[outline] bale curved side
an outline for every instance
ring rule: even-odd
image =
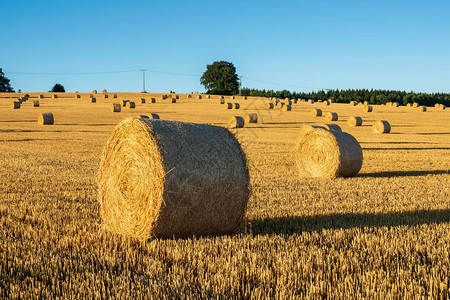
[[[386,133],[390,133],[391,129],[389,122],[382,120],[377,120],[372,126],[374,132],[377,133],[381,133],[379,134]]]
[[[335,112],[327,112],[325,116],[326,120],[331,121],[337,121],[338,119],[338,114]]]
[[[336,124],[324,124],[323,127],[327,130],[341,132],[342,130],[340,126]]]
[[[362,124],[362,118],[358,116],[350,116],[347,121],[348,125],[351,127],[361,126]]]
[[[243,128],[245,123],[245,119],[239,116],[231,116],[228,122],[228,127],[231,128]]]
[[[322,110],[320,109],[312,109],[311,111],[311,115],[316,117],[321,116],[322,116]]]
[[[53,125],[54,123],[54,117],[52,113],[43,113],[38,115],[38,124],[41,125]]]
[[[249,196],[249,177],[245,155],[236,139],[228,130],[217,126],[170,121],[127,118],[118,125],[105,145],[98,174],[98,199],[104,226],[114,232],[144,240],[153,236],[160,237],[185,237],[195,235],[205,235],[228,234],[236,231],[242,223]]]
[[[258,115],[255,113],[246,113],[244,117],[245,124],[246,123],[257,123],[258,121]]]
[[[114,112],[119,112],[121,111],[121,107],[120,103],[113,103],[112,106],[111,111]]]

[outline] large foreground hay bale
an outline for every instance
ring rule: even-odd
[[[11,104],[11,108],[14,109],[20,109],[21,103],[20,101],[13,101]]]
[[[238,103],[233,103],[233,108],[236,109],[240,109],[240,104]]]
[[[325,124],[321,126],[328,130],[333,131],[341,132],[342,130],[340,126],[336,124]]]
[[[240,116],[232,116],[228,121],[228,128],[243,128],[245,123],[245,119]]]
[[[246,113],[244,117],[245,124],[246,123],[257,123],[258,121],[258,117],[257,113]]]
[[[52,113],[43,113],[38,115],[38,124],[41,125],[53,125],[54,123],[54,118]]]
[[[302,125],[299,129],[297,133],[295,141],[296,147],[298,147],[300,142],[306,134],[307,134],[317,128],[320,128],[325,129],[325,128],[321,126],[311,125]]]
[[[136,106],[135,107],[135,102],[129,101],[126,103],[126,107],[130,109],[134,109]]]
[[[346,177],[355,176],[360,171],[363,160],[362,150],[357,140],[349,134],[344,132],[330,131],[319,128],[315,128],[308,133],[304,135],[300,141],[297,141],[297,147],[296,151],[297,157],[297,166],[301,175],[305,177],[320,177],[325,178]]]
[[[39,100],[33,100],[32,103],[32,107],[39,107],[40,105]]]
[[[274,104],[272,103],[267,103],[266,106],[268,109],[273,109],[274,108]]]
[[[374,132],[377,133],[381,134],[384,133],[390,133],[391,129],[389,122],[382,120],[377,120],[372,126]]]
[[[338,114],[335,112],[327,112],[325,116],[326,120],[331,121],[337,121],[338,119]]]
[[[373,111],[373,107],[370,105],[365,105],[364,107],[364,111],[367,112],[372,112]]]
[[[228,130],[217,126],[170,121],[127,118],[118,125],[105,145],[98,174],[98,197],[103,224],[107,229],[120,234],[134,237],[140,240],[145,240],[153,236],[166,238],[177,237],[186,237],[194,235],[212,235],[233,233],[239,228],[243,220],[249,196],[249,179],[246,158],[238,142]]]
[[[121,107],[120,103],[114,103],[113,102],[111,111],[114,112],[119,112],[121,111]]]
[[[312,109],[311,111],[311,115],[317,117],[322,116],[322,110],[320,109]]]
[[[292,110],[292,106],[290,105],[284,105],[282,108],[283,111],[291,111]]]
[[[358,116],[350,116],[347,121],[348,126],[352,127],[361,126],[362,124],[362,118]]]

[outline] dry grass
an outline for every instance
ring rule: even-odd
[[[96,104],[77,101],[70,93],[55,100],[47,93],[40,107],[23,106],[19,111],[10,109],[11,100],[0,99],[0,149],[3,158],[0,162],[0,298],[104,298],[127,299],[154,298],[365,298],[449,298],[450,243],[450,174],[448,110],[432,107],[425,113],[406,107],[374,106],[374,112],[368,113],[350,105],[333,103],[331,108],[341,116],[336,123],[357,139],[363,149],[364,161],[358,176],[350,178],[326,179],[299,178],[295,163],[295,137],[300,126],[306,124],[323,125],[325,120],[310,115],[311,105],[300,101],[290,113],[267,109],[264,102],[251,97],[242,104],[241,111],[258,111],[258,125],[237,129],[235,133],[248,157],[252,192],[248,205],[246,226],[239,234],[181,239],[156,239],[141,243],[102,231],[96,177],[103,146],[117,124],[125,117],[155,112],[165,119],[226,126],[226,120],[235,112],[224,109],[215,101],[181,99],[175,106],[160,100],[118,113],[110,112],[113,99],[99,99]],[[393,134],[374,135],[370,126],[376,120],[388,120],[393,128]],[[51,110],[57,121],[53,126],[37,126],[36,115]],[[351,128],[346,126],[347,117],[358,114],[365,121],[362,126]],[[119,99],[139,100],[143,95],[119,94]]]

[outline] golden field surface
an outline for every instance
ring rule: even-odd
[[[88,103],[87,93],[77,100],[69,92],[54,99],[48,97],[40,100],[40,107],[33,108],[29,100],[19,109],[12,110],[9,94],[0,94],[0,285],[0,298],[101,298],[128,299],[155,298],[290,298],[356,298],[379,299],[448,298],[450,294],[450,111],[431,107],[426,113],[410,107],[374,106],[373,113],[364,112],[361,105],[296,103],[290,112],[266,109],[267,99],[250,97],[246,100],[224,100],[242,104],[239,110],[228,110],[216,99],[188,99],[182,94],[175,104],[154,94],[117,94],[117,99],[102,99],[101,94],[96,95],[97,103]],[[97,193],[96,177],[103,146],[116,125],[127,116],[156,113],[163,119],[211,124],[224,126],[231,115],[242,115],[246,112],[258,112],[258,123],[232,130],[248,157],[252,190],[248,205],[246,222],[241,231],[233,235],[179,239],[151,239],[143,243],[115,235],[102,229]],[[309,112],[313,108],[337,112],[340,118],[336,123],[360,142],[364,157],[363,166],[358,176],[351,178],[325,179],[300,178],[296,169],[294,146],[296,133],[301,124],[326,124],[325,117],[313,117]],[[393,128],[390,134],[373,134],[370,125],[377,120],[388,120]],[[135,100],[136,109],[123,108],[121,113],[111,113],[111,103],[125,99]],[[56,119],[53,126],[38,126],[37,114],[51,111]],[[346,121],[348,116],[360,116],[364,121],[362,127],[348,127]],[[148,103],[150,97],[156,97],[156,103]],[[140,104],[139,98],[145,98],[147,103]]]

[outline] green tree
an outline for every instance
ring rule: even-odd
[[[14,92],[14,90],[11,86],[10,84],[10,80],[6,77],[1,68],[0,69],[0,92]]]
[[[48,92],[65,92],[65,90],[64,86],[58,83],[54,85],[54,87]]]
[[[238,76],[236,73],[236,69],[233,63],[228,62],[224,61],[214,61],[211,65],[207,65],[207,68],[200,80],[201,84],[206,88],[208,94],[230,95],[237,94],[239,86],[238,80]]]

